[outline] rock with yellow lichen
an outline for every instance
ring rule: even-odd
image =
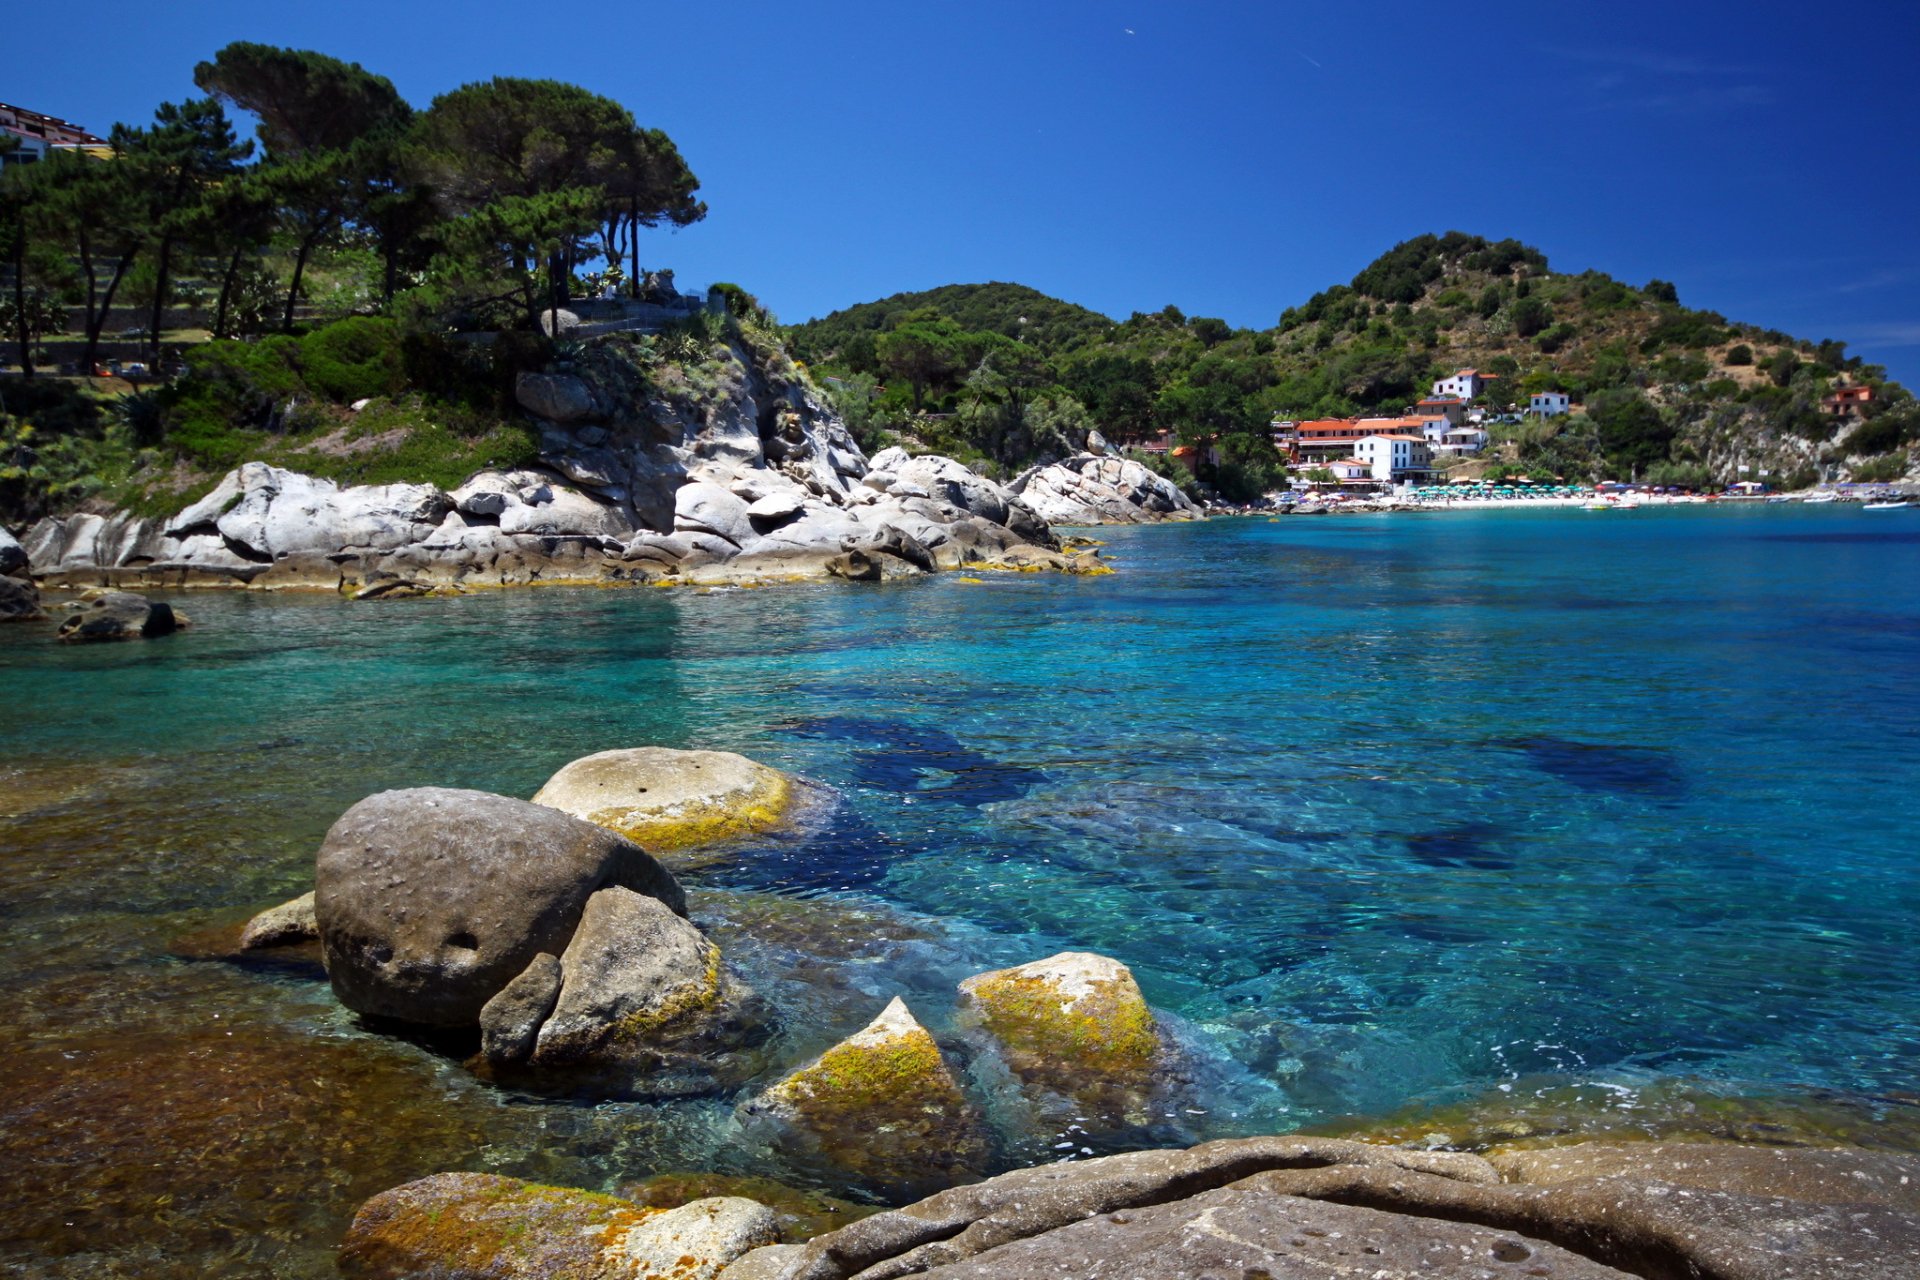
[[[750,1125],[773,1126],[773,1140],[801,1161],[815,1161],[852,1180],[884,1194],[906,1194],[977,1175],[987,1163],[991,1145],[981,1115],[965,1095],[932,1035],[914,1018],[903,1001],[896,997],[871,1024],[773,1085],[746,1109]]]
[[[764,1001],[725,967],[718,948],[693,925],[654,899],[618,886],[593,893],[557,966],[543,956],[482,1011],[483,1046],[495,1075],[516,1080],[560,1077],[573,1084],[588,1078],[606,1090],[656,1097],[703,1093],[743,1083],[763,1065],[748,1050],[766,1039],[770,1029]]]
[[[535,803],[555,808],[624,835],[656,855],[692,850],[775,829],[790,821],[809,793],[804,783],[735,753],[644,747],[601,752],[572,762],[555,774],[533,798]]]
[[[775,1215],[764,1206],[735,1196],[700,1200],[671,1210],[644,1208],[624,1199],[481,1173],[441,1173],[398,1187],[370,1199],[357,1213],[339,1253],[339,1268],[349,1280],[628,1280],[710,1280],[734,1258],[779,1236]]]
[[[1065,1098],[1073,1109],[1109,1123],[1139,1123],[1166,1053],[1160,1028],[1131,972],[1120,962],[1091,953],[1069,952],[1016,967],[977,975],[960,984],[961,1024],[994,1051],[1026,1089]]]

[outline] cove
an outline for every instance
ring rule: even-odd
[[[605,1104],[498,1090],[472,1079],[444,1047],[383,1035],[342,1012],[310,965],[229,965],[208,934],[310,886],[313,852],[334,817],[372,791],[427,784],[528,795],[569,759],[640,743],[732,750],[835,787],[844,805],[820,830],[743,845],[721,864],[686,873],[695,915],[782,1012],[782,1060],[816,1053],[901,993],[937,1032],[959,978],[1074,947],[1122,959],[1206,1064],[1205,1103],[1138,1137],[1154,1143],[1309,1128],[1465,1143],[1488,1131],[1777,1131],[1917,1147],[1920,990],[1909,947],[1920,890],[1908,852],[1920,810],[1920,546],[1894,514],[1761,507],[1216,521],[1105,532],[1114,578],[1010,575],[706,592],[554,590],[355,604],[326,596],[203,593],[180,597],[197,626],[160,642],[70,649],[27,626],[0,631],[0,959],[10,1053],[0,1063],[0,1142],[17,1185],[0,1213],[0,1259],[50,1275],[327,1275],[347,1217],[370,1194],[440,1169],[474,1169],[602,1190],[661,1171],[758,1173],[837,1191],[750,1144],[724,1099]],[[1000,1153],[1007,1165],[1047,1158],[1048,1144]]]

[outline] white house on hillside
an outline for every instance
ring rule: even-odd
[[[1369,436],[1357,442],[1354,449],[1355,457],[1367,464],[1375,481],[1390,482],[1427,478],[1431,473],[1432,454],[1427,442],[1419,436],[1394,434]]]
[[[1570,398],[1568,394],[1555,391],[1532,394],[1527,412],[1528,415],[1542,417],[1564,416],[1570,412]]]
[[[1433,399],[1452,398],[1470,400],[1479,397],[1484,391],[1488,382],[1493,381],[1496,375],[1485,375],[1474,369],[1462,369],[1452,376],[1433,382],[1431,395]]]

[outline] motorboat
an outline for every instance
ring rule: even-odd
[[[1878,511],[1904,509],[1910,505],[1906,500],[1885,500],[1865,503],[1862,509],[1868,511]]]
[[[1831,491],[1824,491],[1808,495],[1800,500],[1805,504],[1828,504],[1838,501],[1838,495]]]

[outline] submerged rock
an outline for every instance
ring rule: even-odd
[[[58,626],[57,639],[64,643],[84,643],[161,637],[173,633],[181,623],[169,605],[129,592],[109,590],[90,592],[69,606],[70,611]]]
[[[380,1193],[360,1208],[338,1254],[340,1271],[351,1280],[520,1280],[564,1277],[568,1280],[639,1280],[671,1276],[676,1280],[709,1280],[733,1259],[778,1237],[777,1219],[764,1205],[734,1197],[706,1199],[669,1210],[647,1209],[615,1197],[481,1173],[441,1173]]]
[[[871,1187],[884,1189],[945,1184],[977,1173],[984,1166],[991,1147],[979,1112],[967,1099],[931,1034],[915,1020],[903,1001],[896,996],[871,1024],[770,1087],[748,1110],[757,1120],[775,1124],[777,1141]]]
[[[570,763],[557,772],[533,797],[534,803],[551,807],[625,835],[655,853],[692,848],[776,828],[787,820],[799,792],[793,778],[734,753],[645,747],[601,752]]]
[[[550,808],[478,791],[420,788],[379,793],[355,805],[331,827],[317,855],[315,908],[330,979],[340,1001],[357,1012],[431,1026],[474,1027],[483,1006],[543,952],[564,952],[590,896],[605,886],[621,886],[660,900],[672,913],[685,914],[685,896],[674,878],[635,844],[613,833]]]
[[[1017,967],[977,975],[959,984],[962,1017],[989,1037],[1013,1074],[1026,1086],[1064,1096],[1080,1107],[1121,1115],[1138,1110],[1152,1086],[1152,1076],[1163,1055],[1163,1042],[1155,1018],[1131,972],[1120,962],[1091,953],[1069,952]]]
[[[245,951],[279,947],[317,940],[320,936],[315,911],[315,894],[310,891],[288,902],[259,913],[249,920],[242,931],[238,943],[240,950]]]

